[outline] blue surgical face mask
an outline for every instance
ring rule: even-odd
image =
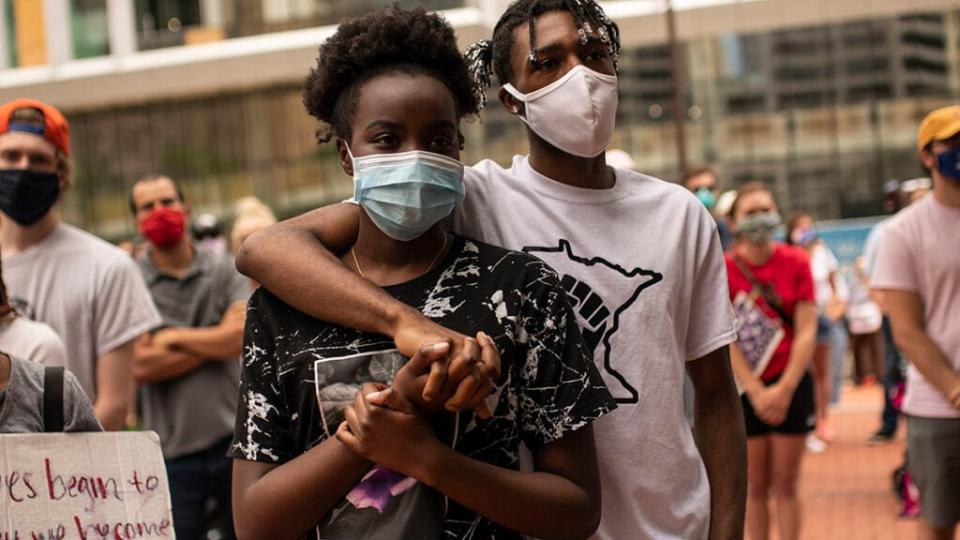
[[[817,230],[812,227],[805,227],[801,229],[795,229],[790,235],[790,239],[795,244],[799,246],[807,246],[815,240],[817,239]]]
[[[705,187],[701,187],[694,192],[699,201],[709,210],[712,210],[716,203],[716,199],[712,189]]]
[[[960,148],[951,148],[937,156],[938,162],[938,168],[941,174],[946,178],[955,182],[960,182]]]
[[[791,234],[791,239],[795,245],[806,246],[812,243],[817,237],[817,233],[815,229],[811,227],[801,229],[797,229]]]
[[[423,151],[412,151],[398,154],[374,154],[352,158],[355,184],[354,199],[366,212],[375,225],[388,236],[399,241],[410,241],[422,235],[435,224],[449,215],[464,198],[463,174],[464,170],[462,163],[450,157]]]

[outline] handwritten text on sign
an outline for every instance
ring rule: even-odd
[[[95,433],[0,435],[0,540],[101,540],[127,540],[157,538],[174,538],[168,484],[158,438],[154,432],[126,432],[122,433]]]

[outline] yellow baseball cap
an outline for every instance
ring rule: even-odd
[[[960,132],[960,105],[954,106],[949,106],[938,109],[928,114],[921,123],[918,132],[918,149],[922,150],[933,141],[948,139]]]

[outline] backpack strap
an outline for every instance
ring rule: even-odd
[[[734,254],[733,259],[740,272],[750,281],[752,288],[751,295],[755,297],[758,296],[762,297],[765,301],[777,314],[782,321],[792,329],[794,320],[786,311],[781,298],[772,285],[768,283],[762,283],[747,266],[738,254]]]
[[[64,429],[64,367],[60,366],[44,366],[43,414],[44,432],[62,432]]]

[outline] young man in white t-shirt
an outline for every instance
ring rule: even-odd
[[[903,410],[907,417],[908,445],[908,468],[919,489],[922,522],[920,538],[953,540],[960,518],[960,469],[957,459],[960,454],[960,326],[958,320],[960,301],[960,237],[956,233],[960,228],[960,106],[950,106],[931,112],[921,123],[918,136],[919,155],[923,166],[929,170],[934,182],[934,192],[902,211],[885,225],[879,245],[871,286],[877,292],[881,306],[891,319],[896,343],[910,363]]]
[[[134,263],[124,252],[92,235],[62,222],[57,207],[58,201],[70,184],[69,147],[69,126],[62,114],[52,106],[35,100],[19,99],[0,106],[0,244],[3,254],[4,276],[12,304],[22,316],[48,324],[59,336],[67,349],[66,366],[75,376],[93,403],[99,420],[107,430],[123,429],[132,385],[130,366],[134,339],[162,322]]]
[[[475,48],[469,57],[483,80],[492,65],[504,86],[499,94],[503,105],[527,124],[531,155],[515,157],[509,170],[486,160],[466,171],[466,199],[454,215],[453,228],[464,235],[534,254],[559,271],[587,342],[620,408],[594,425],[603,485],[603,514],[596,538],[706,539],[742,537],[745,496],[745,428],[729,365],[727,345],[736,339],[721,248],[713,219],[700,202],[680,186],[605,164],[604,151],[612,134],[617,102],[616,57],[620,46],[616,27],[593,1],[581,1],[575,9],[565,0],[519,1],[508,8],[495,29],[492,48]],[[343,203],[315,211],[248,238],[237,257],[241,270],[295,307],[318,318],[390,336],[405,355],[413,355],[421,345],[441,337],[461,342],[463,337],[437,326],[348,270],[318,243],[317,238],[334,251],[348,250],[355,240],[360,208]],[[696,390],[695,438],[683,416],[683,370],[690,374]],[[345,147],[339,144],[342,161],[351,162]]]

